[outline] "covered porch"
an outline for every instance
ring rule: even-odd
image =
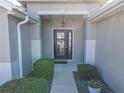
[[[87,11],[67,11],[61,10],[63,11],[38,11],[39,17],[40,19],[41,33],[40,35],[42,43],[41,50],[42,48],[42,53],[41,53],[43,58],[52,58],[56,60],[57,61],[67,61],[67,63],[70,62],[74,64],[83,64],[86,62],[90,62],[88,63],[94,65],[95,61],[95,33],[91,31],[96,28],[94,24],[86,24],[88,23],[87,19],[89,15],[89,12]],[[33,42],[32,45],[34,45]],[[34,54],[33,52],[32,56]]]

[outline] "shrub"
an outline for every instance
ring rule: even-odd
[[[48,80],[52,80],[53,79],[54,71],[54,61],[55,60],[51,59],[45,58],[47,59],[41,59],[37,60],[35,64],[33,65],[34,69],[33,73],[32,74],[33,77],[40,77],[44,78]]]
[[[89,87],[97,89],[97,88],[101,88],[103,85],[100,81],[96,81],[95,79],[95,81],[93,80],[91,81],[89,81],[88,84]]]
[[[87,64],[80,64],[77,66],[79,78],[82,80],[86,80],[97,79],[98,77],[96,69],[94,66]]]
[[[4,84],[0,87],[0,93],[48,93],[48,84],[46,80],[41,78],[37,79],[39,78],[26,78],[24,79],[20,79],[9,81]]]

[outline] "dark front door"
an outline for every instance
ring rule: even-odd
[[[60,30],[62,29],[58,29],[54,30],[54,58],[57,59],[72,59],[72,30],[67,30],[69,29],[65,30],[67,29],[62,30],[64,29]]]

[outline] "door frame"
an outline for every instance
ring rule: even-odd
[[[71,30],[72,32],[72,59],[61,59],[61,61],[74,61],[74,28],[54,28],[53,26],[52,31],[52,57],[54,60],[54,30],[58,30],[56,29],[61,30]],[[59,61],[58,59],[57,61]]]

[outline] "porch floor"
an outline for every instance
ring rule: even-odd
[[[51,93],[78,93],[78,92],[74,78],[72,70],[73,71],[77,70],[76,69],[76,65],[75,64],[71,62],[72,63],[64,64],[55,64],[55,72],[53,80],[51,89]]]

